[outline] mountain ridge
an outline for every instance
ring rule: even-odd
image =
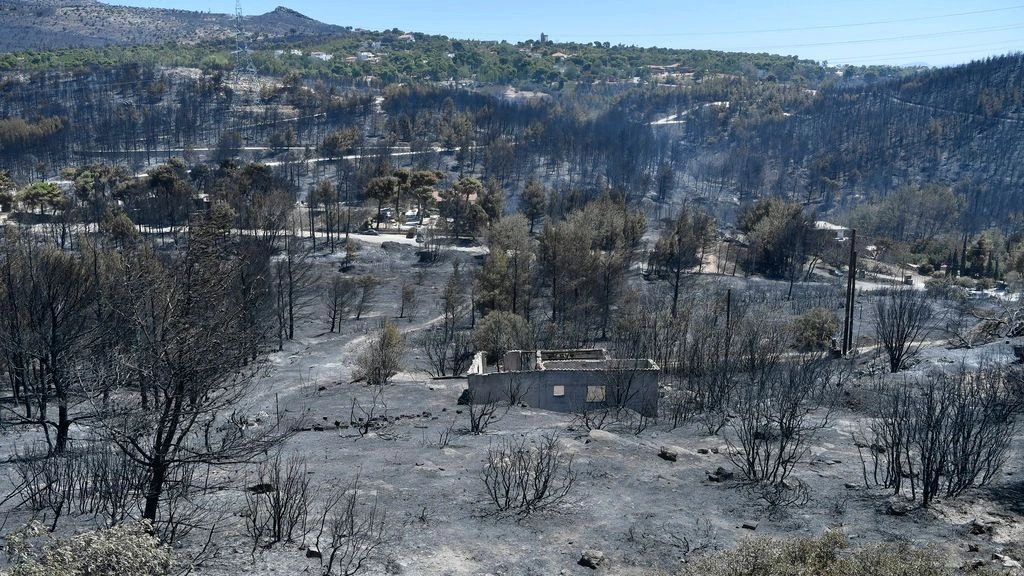
[[[115,46],[149,45],[176,42],[188,44],[231,39],[236,35],[235,15],[160,8],[141,8],[111,5],[92,0],[49,1],[3,0],[0,4],[0,53],[29,50]],[[279,6],[272,11],[244,18],[245,31],[267,38],[292,39],[346,34],[346,28],[322,23],[287,7]]]

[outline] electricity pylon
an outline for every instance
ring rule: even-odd
[[[257,87],[257,70],[252,60],[246,35],[244,31],[244,20],[242,11],[241,0],[236,0],[235,17],[236,15],[236,47],[234,53],[234,63],[233,78],[236,83],[246,87]]]

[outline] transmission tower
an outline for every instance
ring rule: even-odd
[[[253,87],[257,86],[257,71],[252,59],[244,29],[244,19],[242,11],[241,0],[236,0],[235,14],[236,18],[236,47],[234,53],[234,63],[233,78],[235,82],[246,87]]]

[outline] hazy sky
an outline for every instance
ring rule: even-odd
[[[1024,4],[1019,0],[719,0],[696,2],[692,0],[509,0],[499,2],[479,0],[410,0],[326,2],[307,0],[241,0],[245,15],[264,14],[280,4],[323,22],[373,30],[392,29],[447,35],[451,38],[518,41],[538,37],[542,31],[555,41],[591,42],[596,40],[629,45],[776,53],[838,64],[955,64],[999,54],[1024,51]],[[113,4],[234,13],[235,2],[203,0],[121,0],[107,2]]]

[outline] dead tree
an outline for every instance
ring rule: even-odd
[[[333,333],[340,326],[342,318],[354,299],[357,288],[353,281],[337,273],[328,281],[322,296],[322,300],[330,325],[329,331]]]
[[[327,493],[320,513],[317,518],[316,536],[313,548],[319,553],[323,576],[353,576],[363,571],[376,559],[388,541],[387,520],[386,510],[381,506],[376,497],[369,501],[362,495],[358,477],[351,482]]]
[[[919,382],[910,379],[878,386],[879,416],[871,428],[872,436],[870,444],[864,442],[871,450],[872,474],[869,479],[865,458],[865,478],[890,489],[897,495],[909,488],[911,499],[919,499],[926,508],[936,496],[955,497],[972,487],[988,485],[1005,463],[1011,440],[1018,427],[1015,418],[1021,407],[1021,398],[1014,382],[1001,370],[983,368],[968,371],[964,366],[954,373],[939,373]]]
[[[739,386],[732,408],[734,416],[729,425],[733,434],[726,441],[736,449],[730,451],[730,459],[741,471],[747,479],[760,484],[778,485],[786,481],[795,466],[805,456],[818,432],[829,424],[831,415],[836,405],[837,392],[843,383],[845,375],[844,366],[819,357],[804,357],[797,360],[770,364],[763,370],[748,373],[744,383]]]
[[[266,326],[253,326],[249,320],[250,302],[259,295],[238,282],[245,263],[222,247],[215,247],[202,223],[192,225],[187,251],[175,259],[159,259],[149,251],[140,251],[119,271],[124,284],[122,310],[132,331],[124,336],[134,344],[110,362],[114,369],[106,376],[117,380],[118,388],[128,390],[136,387],[149,391],[150,405],[147,410],[129,395],[118,395],[94,426],[97,433],[142,466],[146,480],[142,506],[143,518],[157,522],[158,529],[176,512],[167,506],[170,499],[183,499],[193,493],[196,467],[248,461],[277,445],[289,432],[286,423],[255,419],[244,411],[251,401],[260,366],[249,363],[265,343]]]
[[[487,459],[481,476],[489,500],[497,514],[523,518],[537,512],[551,509],[567,500],[576,482],[577,474],[573,467],[573,455],[565,455],[560,449],[558,436],[553,434],[541,437],[533,447],[526,439],[505,438],[488,448]]]
[[[889,291],[876,302],[875,332],[879,343],[887,355],[890,371],[894,373],[902,369],[908,360],[917,353],[930,326],[932,311],[926,293],[909,288],[896,288]]]

